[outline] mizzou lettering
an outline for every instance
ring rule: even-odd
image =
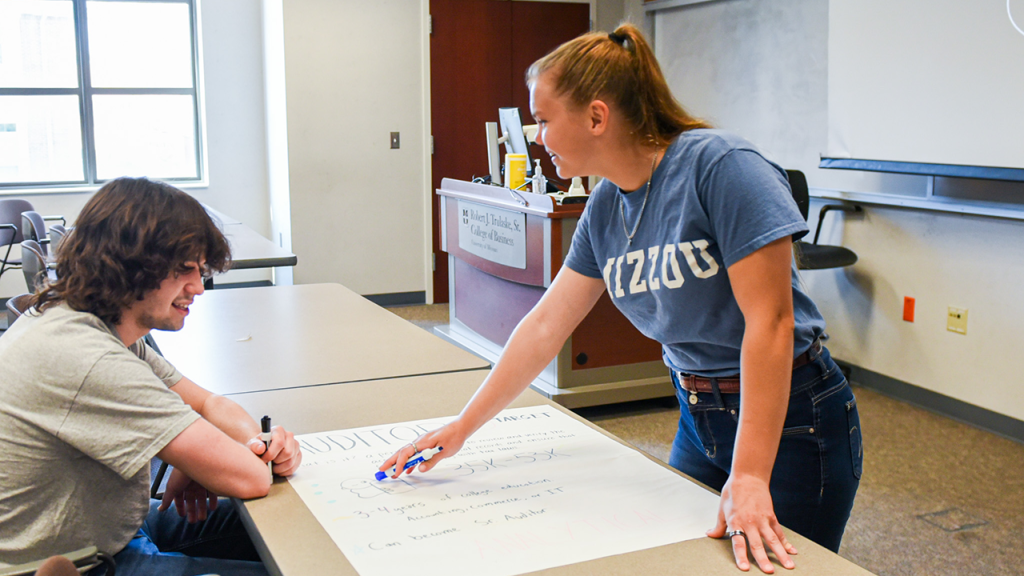
[[[698,279],[710,278],[719,272],[720,267],[716,260],[707,252],[708,240],[696,240],[632,251],[622,256],[609,258],[603,270],[604,281],[612,298],[621,298],[627,294],[635,294],[663,289],[676,289],[683,285],[685,280],[683,269],[680,264],[680,254],[690,272]],[[702,262],[698,262],[698,253]]]

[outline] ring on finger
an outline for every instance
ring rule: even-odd
[[[414,453],[418,453],[419,451],[418,447],[416,446],[415,442],[410,442],[410,446],[412,446],[414,450]]]
[[[745,539],[745,532],[741,530],[733,530],[727,532],[727,537],[731,539],[732,538],[736,536],[743,536]]]

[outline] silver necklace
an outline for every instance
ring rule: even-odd
[[[625,220],[622,195],[618,197],[619,202],[620,214],[622,221],[623,230],[627,238],[628,246],[631,246],[632,240],[636,233],[642,219],[651,188],[657,157],[657,150],[652,158],[651,175],[647,184],[644,198],[638,218],[631,232],[627,228]]]

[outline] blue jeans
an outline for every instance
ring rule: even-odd
[[[185,518],[179,517],[173,505],[167,511],[157,512],[158,500],[151,501],[150,511],[138,533],[126,547],[114,556],[117,576],[193,576],[216,573],[221,576],[267,576],[267,572],[259,558],[231,500],[220,499],[216,510],[209,513],[205,521],[189,524]],[[89,574],[102,573],[103,568],[98,568]]]
[[[770,490],[776,515],[782,525],[837,553],[862,472],[863,455],[860,423],[855,398],[845,377],[831,358],[826,348],[819,356],[807,364],[793,371],[790,401],[770,482]],[[682,408],[679,426],[668,464],[717,491],[721,490],[729,476],[739,416],[740,394],[698,393],[695,405],[690,400],[690,393],[680,389],[677,377],[672,374],[677,396]]]

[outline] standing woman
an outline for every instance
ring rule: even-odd
[[[645,335],[660,342],[681,404],[681,417],[669,464],[722,494],[717,522],[707,535],[716,538],[730,536],[738,568],[749,570],[748,549],[763,572],[774,572],[765,546],[789,569],[796,549],[787,541],[780,523],[836,552],[859,484],[861,458],[859,422],[853,391],[821,342],[825,321],[798,283],[791,244],[809,230],[791,195],[785,171],[764,158],[750,143],[689,116],[673,97],[647,42],[636,28],[627,23],[611,34],[593,33],[573,39],[532,65],[527,74],[532,112],[540,127],[537,142],[544,145],[562,178],[595,174],[604,178],[592,194],[576,230],[565,264],[539,303],[519,324],[489,377],[454,422],[422,436],[393,455],[381,468],[401,467],[415,451],[442,445],[445,451],[419,467],[425,472],[460,449],[467,438],[520,394],[552,358],[606,289],[619,310]]]

